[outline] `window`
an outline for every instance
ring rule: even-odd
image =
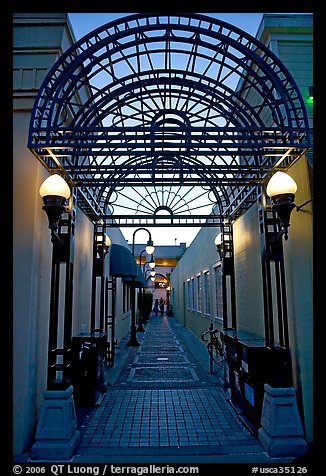
[[[130,287],[128,283],[123,282],[123,311],[124,313],[128,311],[130,308]]]
[[[194,278],[191,278],[191,309],[194,310],[195,310],[195,291],[194,282]]]
[[[218,266],[214,268],[215,286],[215,290],[216,310],[216,317],[221,318],[223,318],[223,298],[222,277],[222,269],[221,265],[218,265]]]
[[[194,310],[195,308],[195,302],[194,283],[194,278],[190,278],[192,279],[188,279],[187,283],[188,297],[187,302],[187,306],[189,310]]]
[[[197,275],[196,280],[196,307],[194,307],[195,310],[199,312],[201,312],[201,291],[202,293],[201,284],[201,275]]]
[[[210,276],[209,271],[207,271],[203,273],[203,277],[204,297],[204,311],[206,315],[210,315],[211,311],[210,310]]]

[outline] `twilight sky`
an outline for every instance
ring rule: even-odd
[[[99,27],[116,19],[133,14],[132,12],[128,13],[115,13],[68,13],[69,17],[76,39],[77,40]],[[182,228],[174,227],[172,231],[171,228],[151,228],[151,233],[155,244],[160,245],[170,245],[179,244],[184,241],[189,246],[200,229],[199,227],[189,228]],[[211,13],[203,12],[204,15],[219,19],[239,28],[255,37],[262,19],[263,13]],[[133,228],[121,228],[121,230],[127,240],[131,243],[132,239]],[[146,240],[147,234],[143,240]]]
[[[68,13],[77,40],[86,34],[103,25],[118,18],[132,14],[133,12],[129,13]],[[239,28],[254,36],[256,35],[263,13],[207,13],[205,12],[202,14],[225,21]]]

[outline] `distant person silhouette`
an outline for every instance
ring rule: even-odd
[[[163,316],[164,312],[164,301],[162,297],[160,299],[159,306],[161,315]]]
[[[156,317],[158,315],[159,307],[159,303],[158,299],[155,299],[154,308],[153,306],[153,311],[155,314]]]

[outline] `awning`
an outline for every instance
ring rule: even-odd
[[[141,271],[140,267],[137,264],[137,277],[129,277],[123,278],[123,281],[126,282],[133,282],[135,286],[136,287],[143,288],[148,287],[148,284]]]
[[[118,277],[138,277],[138,266],[135,258],[128,248],[118,244],[111,244],[109,249],[110,251],[110,275]]]

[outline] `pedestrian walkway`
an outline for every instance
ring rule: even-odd
[[[220,374],[209,374],[209,358],[206,346],[173,317],[152,315],[144,333],[139,333],[140,346],[129,348],[123,342],[117,354],[116,364],[111,373],[111,382],[100,406],[91,410],[85,417],[80,425],[81,439],[72,462],[152,463],[227,462],[247,462],[257,463],[277,461],[268,457],[255,436],[243,425],[238,415],[225,397],[220,384]]]

